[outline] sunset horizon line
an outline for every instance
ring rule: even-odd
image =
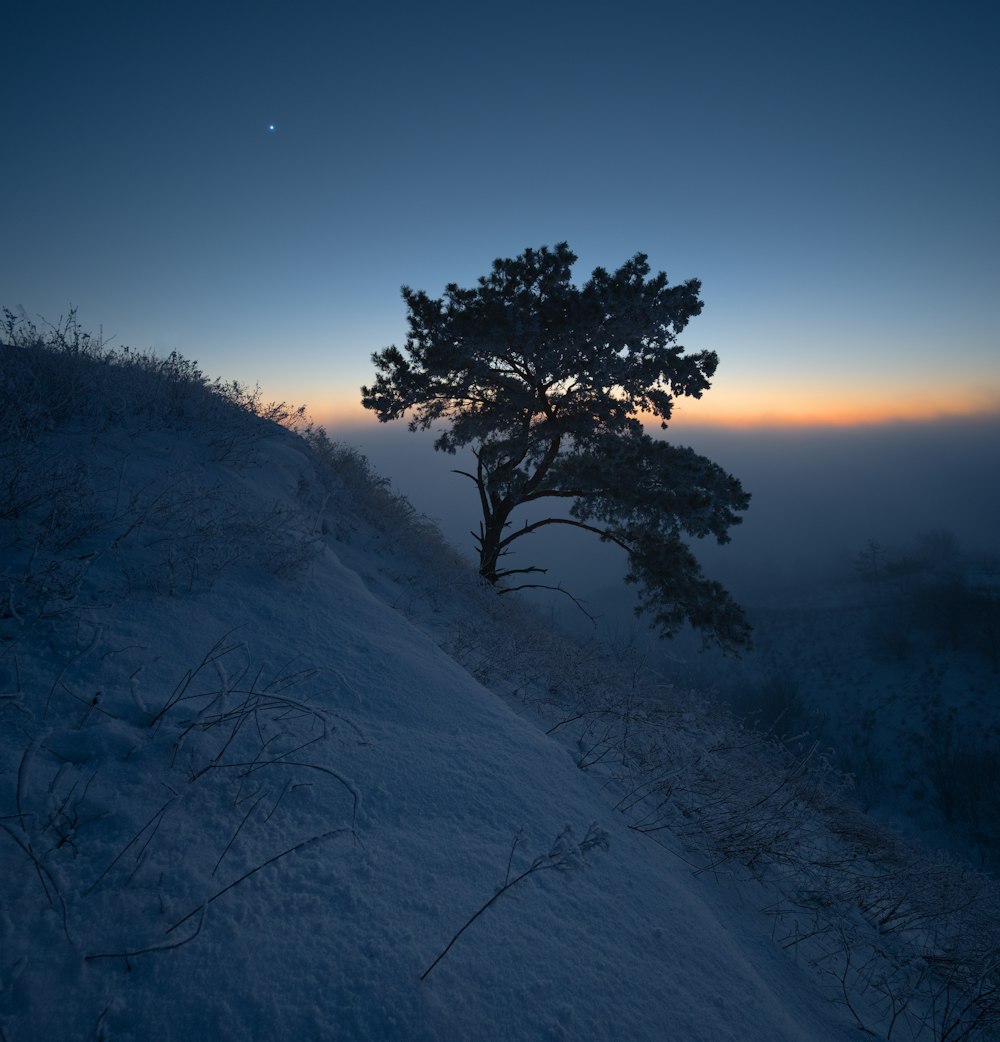
[[[901,408],[882,410],[866,406],[836,410],[800,412],[769,410],[749,411],[735,415],[717,410],[707,410],[705,415],[696,415],[694,411],[672,417],[666,431],[679,432],[685,430],[733,430],[748,431],[839,430],[921,426],[948,423],[1000,421],[1000,400],[996,403],[964,408],[958,407],[923,410]],[[305,411],[326,429],[368,429],[379,426],[406,428],[406,417],[384,424],[359,406],[337,406],[314,409],[307,404]],[[647,432],[655,435],[660,428],[659,418],[645,413],[640,418]]]

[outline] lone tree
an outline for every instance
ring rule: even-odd
[[[686,354],[676,337],[702,308],[697,279],[670,287],[664,272],[651,277],[646,255],[638,253],[612,274],[599,267],[580,289],[570,282],[575,256],[565,242],[494,262],[491,273],[468,290],[451,283],[440,300],[404,286],[409,332],[404,351],[393,345],[373,355],[376,382],[362,389],[362,403],[384,423],[410,413],[410,431],[446,422],[434,448],[450,453],[471,446],[475,472],[458,470],[475,484],[483,514],[477,541],[481,575],[504,592],[540,584],[508,580],[545,569],[502,567],[514,543],[545,527],[563,525],[590,532],[621,547],[629,555],[626,581],[639,584],[639,612],[649,611],[663,636],[673,635],[685,620],[702,632],[704,642],[732,651],[750,645],[749,628],[742,610],[719,583],[707,580],[682,536],[713,536],[722,544],[750,502],[739,481],[691,449],[652,439],[643,429],[640,414],[653,414],[666,429],[676,395],[700,398],[719,362],[714,351]],[[542,501],[569,501],[569,516],[546,516],[512,526],[515,509]]]

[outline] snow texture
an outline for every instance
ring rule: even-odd
[[[593,732],[562,725],[556,687],[572,688],[587,658],[561,638],[547,636],[549,677],[516,675],[514,644],[543,637],[546,623],[483,589],[438,539],[351,456],[260,421],[254,438],[219,443],[219,429],[191,414],[183,423],[94,422],[92,413],[26,440],[17,465],[40,495],[7,505],[0,535],[0,961],[0,1040],[66,1039],[643,1040],[832,1042],[857,1038],[859,1020],[884,1025],[864,993],[845,1004],[840,971],[777,939],[773,884],[720,858],[717,872],[676,811],[676,827],[641,831],[623,810],[624,788]],[[706,754],[720,735],[676,694],[677,741]]]

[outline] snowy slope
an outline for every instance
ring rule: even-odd
[[[83,417],[56,423],[7,452],[40,495],[25,497],[11,478],[0,532],[5,590],[0,626],[0,1035],[7,1042],[41,1039],[599,1039],[823,1042],[857,1037],[857,1017],[841,999],[841,977],[775,942],[774,892],[742,873],[705,872],[681,831],[632,829],[611,774],[581,769],[581,744],[526,703],[503,698],[479,681],[503,674],[504,649],[544,624],[530,618],[521,632],[491,607],[491,597],[411,526],[393,497],[372,498],[346,456],[341,472],[306,442],[268,423],[240,429],[239,439],[192,413],[168,423],[137,412],[98,424],[91,405]],[[564,646],[565,661],[551,664],[572,685],[578,653]],[[505,685],[554,689],[537,677]],[[476,912],[529,868],[456,938]],[[853,1006],[867,1020],[871,1001],[862,994]]]

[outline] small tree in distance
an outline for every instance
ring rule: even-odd
[[[565,242],[494,262],[491,272],[469,290],[450,283],[441,299],[403,287],[410,331],[403,351],[393,345],[373,355],[376,382],[362,389],[362,404],[386,423],[410,413],[409,429],[429,429],[437,420],[447,423],[434,447],[448,453],[471,446],[475,470],[458,472],[474,482],[483,514],[477,541],[481,575],[504,592],[541,584],[509,580],[545,569],[502,565],[514,542],[550,525],[573,526],[620,546],[628,555],[627,581],[639,584],[639,612],[648,611],[662,635],[672,636],[686,620],[702,633],[704,642],[731,651],[750,646],[749,627],[742,610],[719,583],[706,579],[682,536],[713,536],[722,544],[750,502],[739,481],[691,449],[652,439],[643,429],[640,414],[653,414],[666,429],[676,395],[700,398],[718,364],[714,351],[686,354],[675,338],[702,309],[697,279],[671,287],[664,272],[651,277],[645,254],[638,253],[612,274],[599,267],[580,289],[570,282],[576,257]],[[568,502],[570,516],[542,516],[511,527],[514,510],[544,500]]]

